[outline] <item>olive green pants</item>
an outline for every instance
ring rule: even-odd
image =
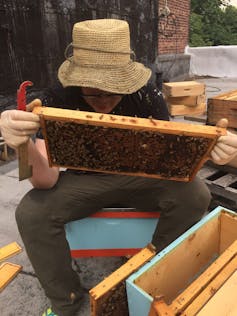
[[[83,218],[105,207],[116,204],[134,208],[144,211],[160,211],[161,215],[151,242],[157,247],[157,251],[161,250],[201,218],[203,214],[207,209],[210,201],[210,194],[205,184],[198,177],[189,183],[170,181],[139,177],[98,174],[78,174],[71,172],[61,172],[58,183],[51,189],[45,190],[33,189],[27,193],[20,203],[16,211],[17,224],[29,258],[37,276],[47,296],[51,300],[53,311],[60,316],[75,316],[76,311],[79,310],[82,297],[82,292],[78,275],[72,268],[70,250],[65,235],[64,224]]]

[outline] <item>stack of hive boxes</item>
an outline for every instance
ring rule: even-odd
[[[206,110],[205,84],[194,81],[186,81],[182,82],[163,83],[163,94],[167,103],[168,109],[171,116],[184,115],[199,115],[203,114]]]

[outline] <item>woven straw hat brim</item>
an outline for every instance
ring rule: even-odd
[[[148,81],[151,75],[151,70],[147,68],[142,64],[134,61],[129,62],[126,66],[120,67],[106,68],[97,66],[93,67],[78,65],[72,61],[70,57],[71,61],[66,59],[59,68],[58,73],[58,77],[63,86],[63,87],[74,86],[88,87],[95,88],[113,93],[126,94],[130,94],[135,92],[145,85]]]

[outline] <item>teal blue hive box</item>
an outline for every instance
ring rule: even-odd
[[[154,298],[161,296],[164,298],[166,304],[170,306],[175,306],[174,304],[181,295],[197,278],[201,276],[225,255],[229,250],[231,246],[237,239],[237,214],[229,210],[222,207],[218,207],[207,215],[199,222],[181,236],[162,251],[156,255],[147,263],[126,279],[126,286],[129,314],[129,316],[142,316],[159,315],[151,312],[151,306]],[[196,315],[198,314],[187,313],[173,310],[172,315]],[[184,302],[179,301],[180,305]]]
[[[137,253],[151,241],[153,233],[159,219],[159,212],[149,212],[139,211],[135,209],[123,208],[106,208],[98,212],[87,218],[68,223],[66,226],[66,235],[71,251],[71,255],[75,258],[79,257],[112,256],[120,256],[133,255]]]

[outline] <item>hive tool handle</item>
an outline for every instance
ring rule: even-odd
[[[21,144],[18,148],[18,155],[19,175],[19,179],[20,181],[31,177],[32,175],[32,166],[29,165],[28,160],[28,144],[29,140],[25,143]],[[26,111],[26,89],[28,86],[32,86],[34,84],[30,81],[24,81],[20,86],[18,90],[17,91],[17,109],[19,110]]]

